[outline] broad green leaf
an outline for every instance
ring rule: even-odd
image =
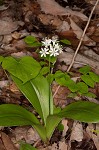
[[[79,69],[79,71],[80,73],[85,74],[89,73],[91,69],[90,66],[85,66]]]
[[[87,93],[83,93],[83,95],[87,97],[96,98],[97,96],[93,93],[89,92]]]
[[[94,88],[94,82],[90,76],[88,75],[82,75],[81,78],[87,85],[93,88]]]
[[[46,120],[49,115],[52,114],[53,114],[53,100],[51,91],[50,86],[46,78],[40,75],[38,76],[34,79],[31,80],[32,85],[36,93],[39,100],[40,105],[42,110],[44,121],[45,125],[46,124]]]
[[[59,41],[67,45],[71,45],[71,42],[68,40],[66,39],[61,40]]]
[[[53,114],[56,114],[60,112],[61,110],[61,108],[59,107],[54,106],[54,110]]]
[[[3,56],[0,56],[0,64],[1,64],[4,58]]]
[[[96,74],[92,72],[89,72],[89,75],[93,81],[98,82],[99,82],[99,75]]]
[[[78,81],[77,86],[79,90],[77,91],[80,91],[82,93],[88,93],[88,86],[83,82],[79,82]]]
[[[12,104],[4,104],[0,105],[0,126],[18,126],[22,125],[20,126],[26,125],[30,125],[39,124],[39,122],[37,118],[36,119],[35,115],[23,108],[23,107]]]
[[[42,141],[46,142],[48,140],[47,137],[46,131],[45,127],[41,124],[42,125],[39,124],[33,125],[34,129],[35,128],[39,135],[42,140]]]
[[[33,86],[32,85],[31,81],[29,81],[23,84],[23,82],[17,78],[11,75],[11,77],[17,86],[24,95],[32,105],[38,113],[43,120],[43,116],[41,106],[38,98]]]
[[[20,150],[37,150],[37,149],[30,145],[31,144],[25,143],[21,143]]]
[[[29,56],[24,56],[26,57],[23,57],[18,61],[15,59],[11,57],[6,57],[3,62],[2,65],[2,67],[10,73],[24,82],[24,83],[31,79],[36,77],[40,71],[41,67],[40,65],[36,60]]]
[[[51,93],[49,90],[50,90],[49,84],[47,80],[47,79],[40,75],[35,78],[29,81],[24,84],[17,78],[16,79],[13,75],[12,78],[13,80],[21,91],[33,106],[39,114],[40,116],[46,125],[46,119],[47,117],[50,113],[53,114],[53,101]]]
[[[31,47],[36,47],[41,46],[41,43],[37,41],[38,40],[34,37],[29,35],[30,36],[28,36],[24,39],[25,43],[29,45]]]
[[[94,103],[86,101],[79,101],[77,102],[73,102],[75,103],[70,104],[67,106],[58,114],[57,115],[62,118],[68,118],[81,121],[81,122],[85,122],[98,123],[99,121],[99,104]]]
[[[43,67],[40,72],[41,75],[44,75],[48,74],[49,70],[49,67]]]
[[[62,119],[56,115],[52,115],[48,116],[46,123],[47,121],[46,126],[46,128],[47,138],[50,139],[55,129],[59,123]]]

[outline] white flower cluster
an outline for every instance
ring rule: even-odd
[[[46,37],[42,40],[44,41],[40,41],[42,42],[43,49],[42,47],[40,52],[39,52],[41,55],[41,57],[46,57],[46,55],[55,56],[53,57],[60,55],[58,54],[62,53],[62,47],[59,43],[58,38],[55,36],[53,36],[52,39],[50,39]]]

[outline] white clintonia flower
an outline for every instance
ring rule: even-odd
[[[39,52],[41,55],[42,58],[44,56],[45,58],[47,54],[49,54],[48,50],[50,49],[48,49],[45,47],[46,48],[41,48],[41,51]]]
[[[62,47],[59,43],[58,38],[55,36],[53,36],[52,39],[47,38],[47,37],[43,39],[42,43],[44,47],[43,49],[42,47],[40,52],[39,52],[41,55],[41,57],[46,57],[46,55],[54,56],[55,57],[59,55],[61,52],[62,54]]]
[[[42,40],[44,41],[41,41],[43,45],[43,46],[48,47],[51,43],[52,40],[50,39],[45,38],[45,39]]]

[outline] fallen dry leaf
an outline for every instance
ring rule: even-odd
[[[61,6],[56,2],[53,0],[46,1],[44,0],[37,0],[37,1],[40,5],[41,6],[41,10],[47,14],[58,15],[73,15],[74,17],[74,15],[79,17],[84,21],[86,21],[88,19],[87,16],[86,16],[80,12],[74,11],[70,10],[72,9],[66,8],[65,8]]]
[[[99,61],[98,61],[94,59],[94,61],[91,57],[80,55],[82,54],[77,54],[76,59],[75,57],[75,61],[73,67],[76,68],[82,67],[84,65],[88,65],[93,68],[97,71],[97,75],[99,72]],[[72,53],[66,52],[61,53],[58,57],[58,61],[61,62],[62,62],[62,61],[66,63],[66,65],[70,65],[71,62],[74,55],[73,51]]]
[[[79,142],[83,140],[83,129],[82,124],[75,121],[73,125],[72,132],[71,131],[70,141],[74,141],[74,140]]]
[[[6,20],[0,20],[0,35],[5,35],[9,34],[14,31],[17,30],[18,26],[17,22],[13,22],[10,18]]]
[[[7,87],[9,82],[8,80],[3,80],[5,81],[0,81],[0,88]]]
[[[0,150],[5,150],[5,148],[3,144],[1,138],[0,140]]]
[[[76,35],[79,40],[80,40],[83,33],[83,30],[70,18],[71,27],[73,30],[73,31]],[[91,46],[95,46],[96,43],[89,38],[89,37],[85,35],[83,39],[83,41],[89,43],[86,45]]]
[[[10,139],[8,135],[7,135],[3,132],[1,132],[1,137],[4,145],[6,149],[7,150],[17,150],[17,149],[14,145]]]
[[[61,140],[59,143],[59,150],[68,150],[68,147],[66,143],[65,142],[65,141],[62,142]]]
[[[62,123],[64,127],[64,129],[62,133],[62,137],[65,137],[66,135],[66,133],[69,127],[68,126],[68,120],[67,119],[63,119],[62,122]]]
[[[93,141],[97,149],[98,150],[99,150],[99,134],[97,135],[92,132],[94,129],[94,128],[93,124],[88,124],[88,125],[86,129],[86,130],[90,137]],[[99,129],[99,128],[98,127],[98,129]]]

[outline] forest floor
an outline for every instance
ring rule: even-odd
[[[21,57],[27,55],[32,56],[37,59],[37,55],[34,48],[29,46],[24,42],[24,38],[29,35],[35,36],[40,41],[45,37],[52,37],[53,35],[57,35],[59,39],[66,39],[70,41],[72,45],[65,45],[63,54],[60,55],[56,64],[54,70],[61,70],[64,72],[66,72],[73,58],[75,52],[81,40],[81,36],[85,28],[93,8],[95,6],[96,0],[47,0],[4,0],[3,3],[0,1],[1,5],[0,6],[0,56],[8,56]],[[51,139],[50,144],[46,147],[40,139],[40,138],[36,132],[31,126],[17,127],[0,127],[0,150],[19,150],[19,142],[23,140],[24,141],[32,145],[41,150],[99,150],[99,133],[92,132],[96,130],[99,131],[99,124],[92,124],[84,123],[67,119],[63,119],[62,123],[64,126],[64,130],[60,131],[56,129]],[[89,65],[96,74],[99,74],[99,3],[98,3],[89,21],[89,26],[85,29],[87,29],[81,44],[79,48],[74,62],[70,69],[71,72],[75,73],[75,78],[80,75],[77,73],[77,69],[85,65]],[[30,107],[30,104],[27,100],[17,88],[13,81],[9,80],[6,76],[4,70],[0,67],[0,104],[10,103],[13,104],[22,105],[26,107]],[[68,98],[69,90],[65,87],[60,87],[56,94],[55,93],[58,86],[55,82],[52,90],[55,95],[54,100],[55,105],[58,106],[63,107],[75,100],[72,98]],[[83,99],[99,104],[99,84],[97,84],[94,89],[89,89],[98,97],[94,98],[83,97]]]

